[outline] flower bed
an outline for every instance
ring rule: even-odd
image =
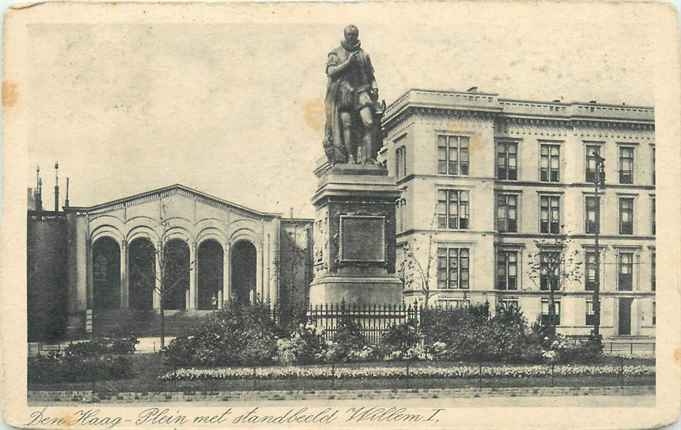
[[[318,379],[369,379],[392,378],[515,378],[575,376],[615,376],[634,377],[655,375],[655,367],[647,365],[627,365],[623,366],[601,365],[557,365],[553,367],[544,365],[506,366],[485,366],[464,365],[451,367],[398,367],[394,366],[374,367],[336,367],[322,366],[300,367],[210,368],[184,368],[169,372],[158,378],[163,381],[196,380],[255,379],[291,379],[295,378]]]

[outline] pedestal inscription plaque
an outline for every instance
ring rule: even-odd
[[[340,259],[344,262],[385,262],[385,217],[379,216],[362,216],[340,215]]]

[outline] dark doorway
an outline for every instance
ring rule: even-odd
[[[151,310],[153,307],[153,297],[156,279],[155,256],[155,249],[151,241],[145,238],[140,238],[132,241],[129,246],[129,264],[130,280],[129,284],[130,306],[132,309],[143,310]]]
[[[175,310],[186,309],[186,296],[189,288],[190,262],[189,248],[186,242],[180,239],[174,239],[166,242],[162,264],[164,272],[162,289],[164,290],[162,296],[164,309]]]
[[[255,247],[250,241],[242,240],[237,242],[232,246],[231,253],[231,287],[233,299],[236,303],[246,304],[251,303],[255,297],[256,285],[257,251]]]
[[[619,326],[618,335],[631,335],[631,312],[632,298],[619,298]]]
[[[95,309],[115,309],[120,307],[120,249],[118,243],[113,239],[108,237],[104,237],[94,241],[92,252],[93,271],[94,305]]]
[[[201,243],[198,250],[198,309],[205,310],[218,309],[219,293],[223,287],[223,250],[221,245],[215,240],[206,240]]]

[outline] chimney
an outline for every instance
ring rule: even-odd
[[[42,211],[43,207],[42,206],[42,180],[40,176],[40,169],[39,164],[36,169],[36,188],[34,192],[35,208],[36,211]]]
[[[59,166],[57,161],[55,164],[55,176],[54,197],[54,211],[57,212],[59,211],[59,179],[58,172]]]
[[[66,193],[64,206],[67,208],[69,207],[69,185],[70,179],[68,176],[66,179]]]
[[[291,218],[295,217],[292,215],[294,215],[294,211],[293,207],[290,207],[290,214],[289,218],[293,219]]]
[[[27,187],[27,207],[29,211],[34,210],[36,209],[35,202],[35,195],[34,191],[31,187]]]

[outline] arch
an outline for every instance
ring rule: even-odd
[[[164,272],[163,276],[162,291],[163,289],[162,298],[164,309],[185,309],[187,304],[187,293],[189,289],[190,277],[190,250],[187,242],[179,238],[172,238],[165,243],[163,255],[162,268]]]
[[[257,248],[253,242],[245,239],[241,239],[232,244],[230,251],[231,282],[232,300],[238,303],[252,303],[256,293],[257,279]]]
[[[120,289],[121,285],[121,260],[120,256],[121,250],[118,242],[112,236],[99,236],[92,245],[93,303],[95,309],[116,309],[120,307],[121,301],[121,293]]]
[[[198,309],[202,310],[217,309],[222,296],[221,292],[223,287],[223,266],[224,252],[220,243],[213,239],[206,239],[199,243],[197,254],[197,266],[198,272],[197,281]]]
[[[196,236],[197,238],[197,243],[201,244],[200,243],[206,240],[212,239],[220,243],[225,243],[226,241],[225,229],[218,226],[206,226],[199,229]]]
[[[128,229],[126,236],[128,243],[141,238],[150,240],[154,244],[158,243],[160,239],[158,234],[156,230],[151,225],[145,224],[138,224],[140,225],[135,225]]]
[[[113,240],[120,246],[124,237],[120,230],[117,226],[110,224],[102,224],[92,229],[90,235],[90,239],[93,244],[99,240],[108,238]]]
[[[156,250],[151,239],[147,237],[136,237],[130,242],[128,247],[129,263],[129,304],[132,309],[141,310],[151,310],[153,307],[153,298],[156,281]]]

